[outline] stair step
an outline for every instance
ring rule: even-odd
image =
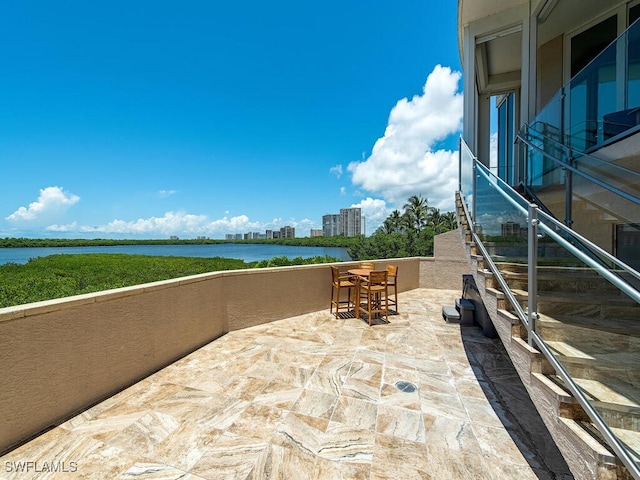
[[[640,463],[640,432],[623,429],[616,428],[612,428],[612,431],[621,442],[626,445],[631,452],[632,457],[637,464]]]
[[[614,428],[610,428],[612,432],[618,439],[622,443],[626,446],[629,453],[636,464],[640,467],[640,433],[635,431],[612,427]],[[598,439],[602,444],[606,445],[604,438],[597,428],[590,422],[576,422],[580,427],[591,434],[594,438]]]
[[[627,383],[617,382],[613,379],[609,379],[605,382],[597,380],[580,378],[573,378],[577,385],[595,402],[605,405],[620,407],[627,407],[627,409],[621,408],[619,410],[629,414],[640,415],[640,390]]]
[[[557,302],[599,304],[606,304],[610,306],[629,307],[633,307],[638,308],[640,316],[640,305],[628,296],[620,292],[616,294],[606,294],[574,292],[552,291],[538,291],[538,304],[542,301],[551,302]],[[518,298],[522,298],[526,301],[528,294],[526,290],[518,288],[513,288],[512,291]]]
[[[636,434],[640,433],[640,405],[638,405],[638,388],[633,392],[628,391],[631,387],[628,385],[613,384],[613,382],[605,383],[593,380],[572,377],[574,382],[578,385],[591,404],[596,410],[607,425],[611,428],[615,428]],[[560,377],[550,374],[549,378],[553,383],[566,390],[568,395],[570,394],[568,389],[564,384]],[[622,391],[626,388],[626,392]]]
[[[623,294],[614,295],[610,294],[578,293],[573,294],[565,292],[548,292],[544,291],[538,293],[538,303],[537,307],[538,313],[553,317],[564,316],[585,318],[585,328],[600,328],[612,330],[607,325],[614,323],[609,319],[615,319],[615,323],[619,325],[620,333],[640,334],[640,304]],[[524,289],[511,289],[522,307],[527,306],[528,294]]]
[[[606,279],[593,270],[586,268],[558,267],[538,267],[537,271],[538,285],[539,291],[556,291],[594,293],[599,294],[606,293],[618,294],[619,290]],[[498,266],[503,276],[512,288],[526,289],[528,279],[527,264],[503,263],[499,263]]]
[[[623,348],[635,352],[640,352],[640,321],[636,319],[619,318],[615,317],[611,319],[594,317],[571,315],[558,315],[550,316],[540,312],[537,324],[537,329],[543,338],[553,340],[571,338],[578,341],[587,340],[595,340],[602,343],[602,347],[606,346],[605,340],[609,341],[618,349]]]

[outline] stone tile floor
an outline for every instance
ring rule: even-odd
[[[532,405],[499,340],[485,338],[479,328],[446,324],[441,317],[441,305],[452,305],[458,291],[417,289],[399,295],[400,314],[391,316],[389,325],[379,321],[370,328],[367,322],[353,318],[336,319],[328,310],[307,314],[227,334],[173,364],[1,457],[0,478],[57,478],[232,479],[502,479],[506,478],[537,479],[572,478],[567,466]],[[27,472],[15,472],[20,462],[33,462]],[[417,387],[400,390],[395,385],[402,380]]]

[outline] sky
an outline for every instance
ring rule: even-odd
[[[462,78],[457,38],[457,2],[425,0],[223,1],[24,0],[0,5],[0,180],[0,237],[113,238],[223,237],[230,233],[262,232],[288,225],[296,228],[296,237],[309,236],[311,228],[321,228],[323,214],[338,213],[341,208],[361,207],[370,235],[394,209],[401,209],[411,195],[421,195],[442,211],[453,211],[457,177],[457,145],[462,126]]]

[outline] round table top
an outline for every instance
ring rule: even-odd
[[[372,270],[370,269],[359,268],[355,268],[353,269],[349,269],[348,272],[349,274],[361,276],[365,276],[365,277],[369,276],[369,275]]]

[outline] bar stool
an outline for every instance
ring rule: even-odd
[[[351,276],[345,273],[341,273],[337,267],[331,265],[332,279],[332,287],[331,296],[330,313],[333,313],[334,305],[336,309],[335,314],[336,318],[339,318],[340,309],[348,311],[353,305],[353,301],[355,294],[356,283],[351,280]],[[340,300],[340,292],[344,289],[348,290],[346,300]]]

